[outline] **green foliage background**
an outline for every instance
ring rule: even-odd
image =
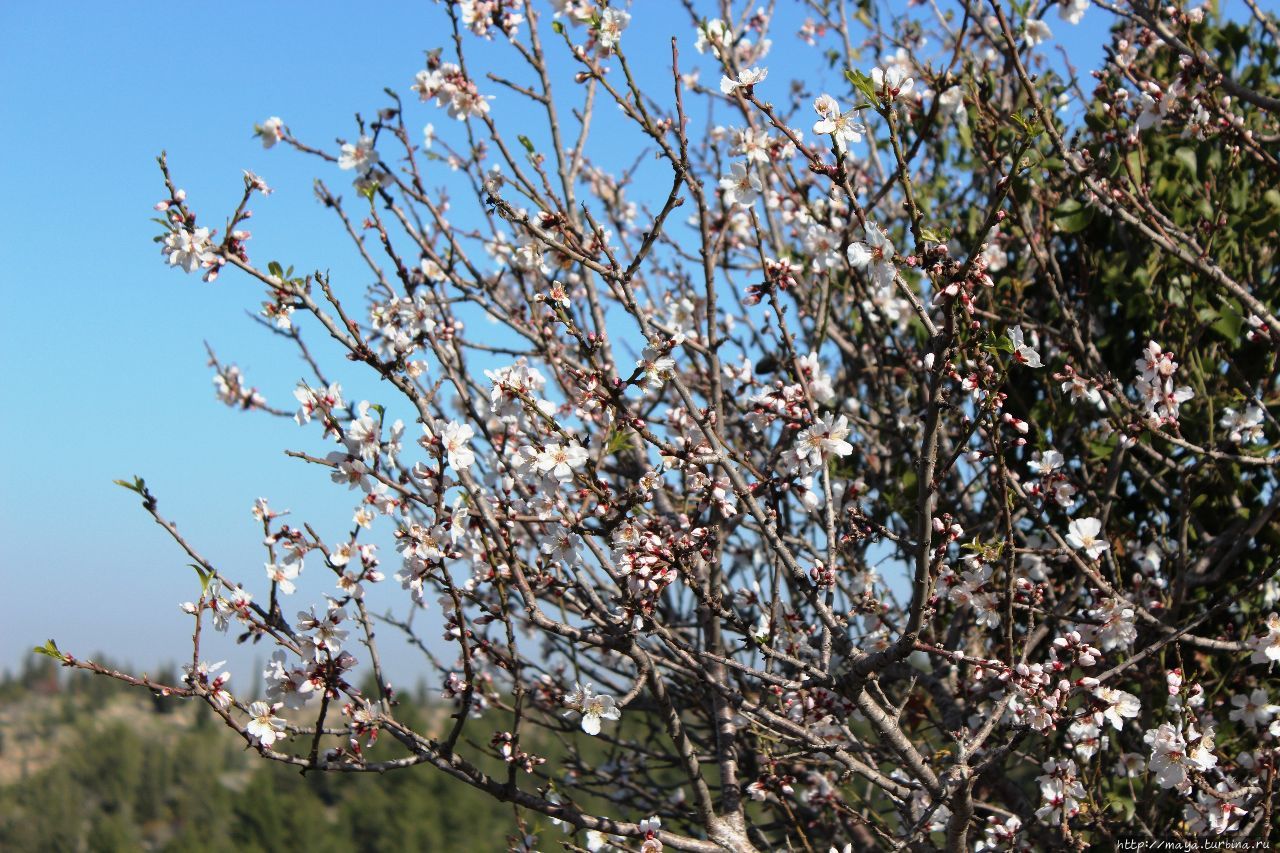
[[[55,662],[37,658],[20,675],[0,682],[1,761],[10,765],[18,779],[0,787],[0,851],[169,851],[187,853],[269,853],[298,850],[320,853],[347,851],[465,851],[505,849],[516,824],[511,808],[425,767],[384,774],[308,774],[260,760],[244,750],[204,705],[155,699],[104,679],[75,674],[61,677]],[[34,738],[56,746],[53,762],[24,773],[17,741]],[[420,696],[397,709],[406,722],[434,711]]]

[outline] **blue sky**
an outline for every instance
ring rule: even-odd
[[[161,508],[214,563],[263,593],[261,530],[249,510],[260,495],[327,530],[345,529],[353,506],[319,471],[285,458],[283,448],[317,450],[315,435],[287,422],[233,412],[214,401],[203,340],[240,365],[271,401],[290,408],[289,391],[303,371],[290,349],[260,331],[244,312],[261,302],[256,290],[233,273],[210,285],[166,268],[154,243],[153,205],[163,193],[153,158],[165,148],[177,178],[207,225],[219,225],[238,199],[242,168],[264,175],[277,194],[255,203],[250,255],[364,281],[335,221],[311,197],[311,181],[318,175],[349,195],[349,176],[283,149],[264,151],[252,135],[253,123],[279,114],[299,137],[321,144],[353,135],[352,114],[381,107],[387,85],[405,96],[411,127],[432,121],[447,134],[453,122],[441,112],[413,102],[408,87],[427,49],[443,44],[442,11],[430,3],[379,3],[375,15],[334,3],[233,3],[187,12],[162,4],[0,4],[0,124],[10,129],[0,216],[0,352],[8,457],[0,479],[0,534],[7,545],[1,565],[6,593],[0,620],[0,668],[11,668],[48,636],[81,656],[102,652],[140,666],[188,658],[190,622],[175,605],[196,595],[196,580],[184,556],[113,479],[141,474],[159,497]],[[684,15],[675,0],[643,0],[625,42],[632,56],[660,56],[644,72],[661,76],[671,34],[679,34],[687,67],[698,61]],[[1099,52],[1105,14],[1093,9],[1081,30],[1047,18],[1081,65],[1089,68]],[[778,30],[769,64],[783,80],[796,72],[786,61],[800,49],[792,26]],[[412,683],[412,657],[393,646],[389,663],[401,683]],[[314,600],[329,587],[312,566],[298,599]],[[224,645],[234,664],[264,656]],[[507,49],[499,45],[484,54],[503,70]],[[517,100],[499,91],[498,116]],[[394,552],[384,554],[384,568],[395,573]]]

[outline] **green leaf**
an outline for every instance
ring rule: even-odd
[[[1199,310],[1196,315],[1199,323],[1205,325],[1210,324],[1220,318],[1220,313],[1212,307],[1206,307]]]
[[[630,436],[628,432],[624,430],[617,430],[611,434],[606,444],[605,451],[605,455],[612,455],[630,446]]]
[[[1224,305],[1217,320],[1211,324],[1211,328],[1229,342],[1235,343],[1241,341],[1241,333],[1244,323],[1244,316],[1229,305]]]
[[[1012,340],[1006,336],[1002,335],[994,338],[989,346],[995,352],[1002,352],[1008,354],[1014,353],[1014,346]]]
[[[145,481],[136,475],[132,483],[125,480],[113,480],[115,484],[139,494],[145,493]]]
[[[1043,125],[1036,119],[1029,120],[1016,113],[1012,113],[1009,118],[1019,127],[1025,137],[1034,138],[1040,135],[1044,130]]]
[[[558,34],[564,34],[564,26],[562,22],[558,21],[553,21],[551,26],[554,32]]]
[[[198,564],[194,563],[189,564],[195,570],[200,579],[201,585],[201,599],[207,596],[211,582],[214,576],[212,572],[207,570]]]
[[[285,273],[280,263],[276,261],[270,261],[268,264],[268,270],[270,274],[278,278],[285,278]]]
[[[1107,459],[1113,454],[1116,439],[1113,437],[1099,441],[1091,441],[1087,442],[1089,458],[1090,462],[1096,462]]]
[[[854,88],[858,92],[864,96],[869,101],[873,103],[878,102],[879,98],[873,82],[870,77],[859,70],[854,69],[850,69],[845,72],[846,78]]]
[[[535,149],[533,143],[527,136],[521,134],[517,136],[518,140],[526,150],[527,152],[531,154],[535,153]]]
[[[54,639],[50,639],[42,646],[33,647],[33,652],[42,655],[61,661],[66,660],[66,655],[59,650]]]
[[[1185,167],[1194,179],[1198,174],[1198,163],[1195,151],[1189,147],[1183,146],[1175,150],[1174,157],[1181,165]]]
[[[1136,805],[1132,797],[1120,794],[1114,795],[1109,804],[1110,808],[1122,814],[1126,822],[1132,820],[1136,810]]]
[[[1122,173],[1127,177],[1132,176],[1133,180],[1141,180],[1144,173],[1142,151],[1134,150],[1128,153],[1125,157],[1126,170]]]
[[[902,491],[904,496],[914,497],[917,490],[918,476],[914,470],[908,470],[901,478]]]
[[[1054,210],[1053,219],[1058,228],[1062,233],[1071,234],[1077,233],[1087,227],[1093,216],[1093,210],[1073,199],[1068,199],[1062,203]]]

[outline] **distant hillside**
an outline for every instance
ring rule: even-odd
[[[46,659],[33,659],[23,672],[0,683],[0,851],[159,851],[247,853],[304,850],[313,853],[348,851],[484,851],[505,849],[518,828],[512,811],[426,767],[382,775],[308,775],[264,761],[247,752],[205,706],[189,701],[162,700],[104,679],[66,673]],[[448,710],[424,705],[422,697],[397,709],[398,715],[428,731],[446,722]]]

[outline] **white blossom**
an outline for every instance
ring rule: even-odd
[[[451,421],[442,429],[440,438],[442,445],[446,452],[449,466],[458,471],[462,471],[470,467],[475,462],[475,455],[469,446],[469,442],[475,434],[473,428],[468,424],[460,424],[455,421]]]
[[[721,78],[720,89],[723,94],[730,95],[738,89],[748,89],[762,82],[767,76],[768,68],[749,68],[740,72],[736,79],[726,75]]]
[[[877,93],[887,100],[891,101],[906,95],[910,93],[914,85],[914,79],[907,76],[907,72],[901,65],[893,64],[887,68],[873,67],[870,76]]]
[[[1270,664],[1280,659],[1280,616],[1273,612],[1267,618],[1265,625],[1265,631],[1262,635],[1250,638],[1248,643],[1252,651],[1251,662]]]
[[[1007,334],[1014,348],[1014,357],[1019,363],[1032,368],[1038,368],[1043,366],[1039,353],[1031,346],[1026,344],[1021,326],[1014,326],[1007,329]]]
[[[286,721],[274,715],[277,707],[260,701],[254,701],[249,708],[250,719],[246,725],[246,731],[260,744],[264,747],[271,747],[276,741],[285,738]]]
[[[602,51],[609,52],[614,50],[620,42],[621,33],[629,24],[631,18],[630,14],[624,11],[610,7],[605,9],[600,13],[598,26],[596,32],[596,42]]]
[[[1058,14],[1061,19],[1072,25],[1079,23],[1085,12],[1091,4],[1091,0],[1059,0],[1058,5]]]
[[[749,206],[753,204],[762,190],[762,182],[757,173],[747,164],[738,162],[731,165],[731,174],[721,179],[720,186],[724,193],[725,203],[730,206],[740,205]]]
[[[1073,520],[1070,524],[1066,540],[1072,547],[1084,551],[1090,559],[1096,559],[1111,547],[1101,533],[1101,521],[1094,517],[1081,519]]]
[[[801,461],[807,460],[813,464],[820,464],[825,457],[832,454],[839,457],[847,456],[852,453],[852,445],[846,440],[850,433],[847,416],[841,415],[835,418],[829,413],[818,419],[809,427],[797,436],[795,452]]]
[[[189,274],[197,269],[214,264],[217,258],[211,240],[211,231],[205,227],[199,227],[189,231],[183,228],[174,229],[166,237],[162,246],[162,251],[170,266],[179,267]]]
[[[1051,38],[1052,38],[1052,31],[1043,20],[1036,19],[1027,21],[1024,26],[1023,36],[1023,40],[1026,45],[1030,47],[1034,47]]]
[[[838,103],[831,95],[823,94],[816,99],[813,106],[820,118],[813,126],[812,131],[818,135],[830,135],[837,150],[845,151],[850,143],[859,143],[867,132],[865,125],[856,121],[857,113],[854,109],[843,113]]]
[[[1230,720],[1243,722],[1249,729],[1254,730],[1268,725],[1273,717],[1280,711],[1280,706],[1270,703],[1267,691],[1260,687],[1254,689],[1248,694],[1239,694],[1232,696],[1231,702],[1235,709],[1230,711],[1228,716]]]
[[[562,482],[572,481],[574,473],[583,468],[589,457],[588,453],[575,439],[566,444],[554,443],[547,445],[537,456],[534,465],[541,472],[553,476]]]
[[[282,119],[276,116],[272,116],[255,128],[261,140],[264,149],[270,149],[284,138],[284,127]]]
[[[594,693],[591,684],[581,686],[575,682],[574,690],[565,697],[564,702],[570,709],[566,714],[575,712],[581,715],[581,727],[584,732],[592,736],[600,734],[602,720],[619,720],[621,712],[612,696]]]
[[[296,562],[274,563],[266,564],[266,573],[269,580],[276,585],[277,589],[283,594],[290,595],[296,590],[293,582],[298,576],[301,569],[301,562]]]
[[[674,374],[675,360],[668,355],[664,354],[662,350],[649,346],[642,351],[642,356],[637,362],[637,367],[643,370],[646,387],[651,390],[660,389],[666,381],[670,380]]]
[[[338,162],[339,169],[348,170],[354,170],[361,175],[367,174],[379,161],[379,154],[373,147],[373,140],[367,136],[361,136],[355,144],[345,143],[341,146]]]
[[[1100,719],[1111,725],[1117,731],[1123,729],[1124,719],[1132,719],[1137,717],[1141,710],[1141,703],[1137,696],[1120,690],[1104,686],[1094,688],[1093,695],[1107,707],[1099,713]]]
[[[1089,611],[1089,616],[1100,623],[1092,628],[1092,641],[1104,652],[1120,647],[1129,647],[1137,637],[1134,609],[1114,598],[1105,598],[1098,607]]]
[[[876,223],[867,221],[865,229],[867,239],[865,243],[859,242],[851,244],[848,249],[848,260],[853,267],[860,269],[870,268],[872,282],[878,287],[886,288],[892,286],[896,273],[892,260],[895,255],[894,248],[888,237]]]
[[[1225,407],[1218,425],[1229,431],[1229,441],[1238,444],[1253,444],[1265,440],[1262,426],[1264,415],[1262,407],[1250,404],[1242,412],[1230,407]]]

